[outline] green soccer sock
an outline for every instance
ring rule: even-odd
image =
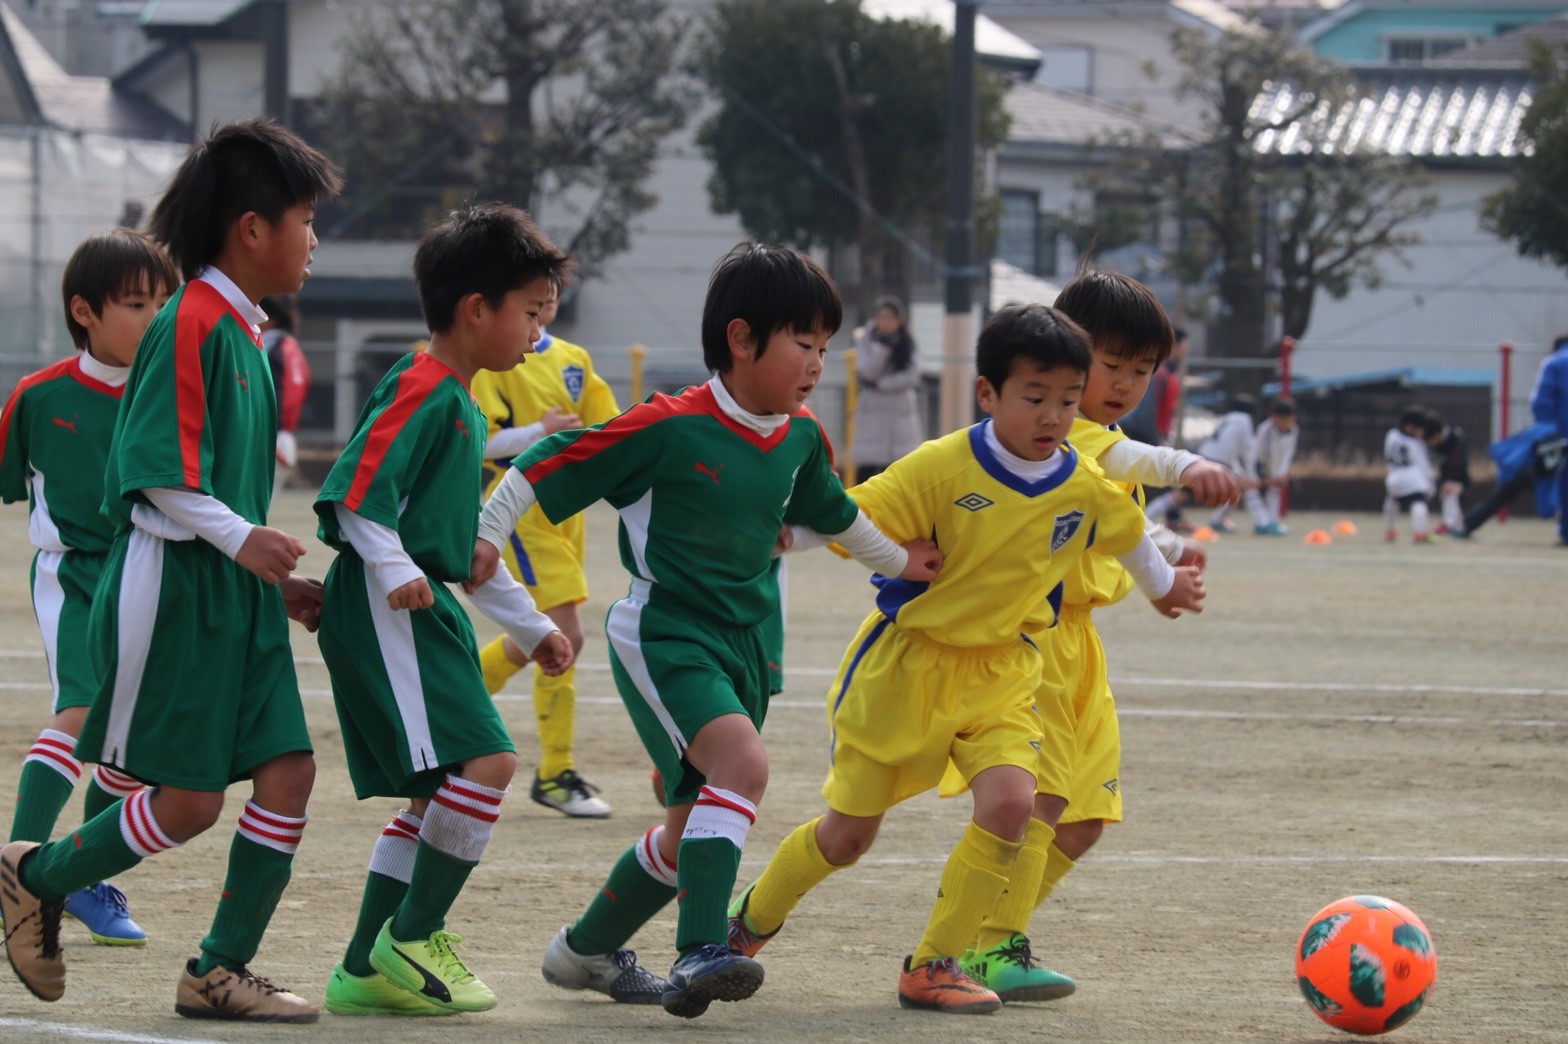
[[[83,818],[84,822],[95,817],[122,800],[122,796],[105,790],[94,779],[86,789],[83,800]]]
[[[634,845],[622,854],[607,879],[586,910],[568,931],[570,948],[582,955],[606,954],[622,948],[638,929],[668,904],[676,895],[676,888],[655,879],[641,865],[636,854],[638,845]]]
[[[443,852],[421,837],[407,891],[392,917],[391,934],[394,940],[407,941],[425,939],[444,927],[446,916],[477,863],[460,859]]]
[[[59,899],[82,888],[116,876],[136,865],[154,850],[135,851],[125,840],[121,827],[123,806],[117,804],[82,825],[65,838],[43,844],[21,863],[20,876],[24,886],[45,901]],[[174,846],[163,838],[156,850]]]
[[[199,977],[219,965],[234,970],[247,964],[254,958],[266,929],[291,876],[293,851],[283,851],[247,837],[243,825],[231,843],[228,868],[223,891],[210,930],[201,943],[196,973]]]
[[[73,788],[73,781],[52,765],[43,760],[30,757],[24,762],[21,772],[17,799],[9,841],[48,841],[60,813],[69,799]]]
[[[409,883],[372,871],[368,875],[355,928],[342,959],[343,967],[349,974],[364,977],[375,971],[369,961],[370,952],[381,928],[396,912],[409,890]]]
[[[728,838],[689,838],[683,838],[679,848],[677,867],[680,894],[676,946],[681,953],[705,944],[725,944],[727,937],[727,906],[737,878],[741,849]]]

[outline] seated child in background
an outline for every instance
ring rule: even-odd
[[[1461,535],[1466,530],[1461,500],[1470,482],[1468,459],[1468,441],[1462,428],[1445,424],[1441,416],[1429,411],[1424,428],[1425,441],[1437,468],[1438,491],[1441,505],[1441,521],[1433,531],[1438,535]]]
[[[1296,451],[1299,433],[1296,406],[1290,398],[1282,397],[1271,402],[1268,417],[1258,423],[1252,447],[1252,457],[1258,485],[1243,492],[1243,502],[1254,520],[1254,535],[1285,536],[1289,529],[1280,522],[1283,493],[1289,482],[1289,472]]]
[[[1415,543],[1432,543],[1434,539],[1428,530],[1428,500],[1434,492],[1433,475],[1425,435],[1428,416],[1426,411],[1417,405],[1404,410],[1397,426],[1390,429],[1385,436],[1384,452],[1387,469],[1385,480],[1386,494],[1383,509],[1385,541],[1393,542],[1397,539],[1397,519],[1401,509],[1408,510],[1411,520],[1412,538]]]

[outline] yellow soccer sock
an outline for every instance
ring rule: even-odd
[[[539,779],[548,780],[574,767],[573,752],[575,696],[575,666],[555,678],[547,676],[540,670],[536,670],[533,683],[533,704],[540,749]]]
[[[912,967],[945,957],[958,958],[975,938],[984,915],[992,909],[1006,885],[1022,843],[1006,841],[971,822],[944,867],[937,896],[924,932],[911,961]]]
[[[982,921],[976,944],[977,950],[987,950],[1019,933],[1025,934],[1039,894],[1039,883],[1048,863],[1048,852],[1055,850],[1052,841],[1055,835],[1054,828],[1031,816],[1005,890]]]
[[[504,636],[495,639],[479,650],[479,659],[483,680],[487,690],[492,695],[498,693],[506,683],[520,668],[508,659],[503,648]]]
[[[1035,906],[1042,905],[1062,879],[1076,866],[1075,862],[1064,854],[1059,848],[1053,844],[1049,846],[1044,871],[1041,878]]]
[[[779,929],[792,909],[806,893],[834,872],[852,864],[836,865],[829,863],[822,854],[816,840],[817,825],[823,820],[819,817],[793,830],[783,839],[762,874],[752,886],[745,910],[746,921],[750,930],[759,935],[771,935]]]

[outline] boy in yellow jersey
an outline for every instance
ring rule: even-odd
[[[799,898],[834,871],[854,863],[872,844],[883,816],[894,804],[937,785],[950,756],[974,794],[974,818],[947,862],[926,929],[898,979],[900,1005],[953,1013],[984,1013],[1001,1006],[997,994],[963,974],[956,962],[1009,880],[1038,787],[1064,799],[1073,758],[1070,710],[1060,692],[1037,699],[1043,660],[1028,635],[1050,627],[1061,582],[1089,546],[1133,561],[1162,612],[1194,608],[1202,593],[1195,569],[1174,570],[1145,539],[1139,506],[1065,442],[1090,363],[1088,336],[1067,317],[1043,305],[1009,305],[993,315],[978,339],[977,400],[990,419],[924,445],[851,493],[869,516],[895,540],[926,536],[943,551],[943,570],[928,584],[882,579],[876,605],[849,646],[828,696],[832,765],[823,790],[830,811],[788,835],[760,877],[731,907],[729,947],[749,956],[778,931]]]
[[[485,453],[486,496],[505,474],[512,459],[539,440],[558,431],[604,423],[621,412],[610,387],[596,372],[586,349],[554,337],[546,330],[526,361],[505,372],[479,371],[471,389],[490,424]],[[537,506],[522,516],[501,556],[510,572],[526,586],[538,605],[570,641],[576,658],[585,640],[576,606],[588,597],[584,570],[585,530],[581,513],[553,525]],[[530,791],[531,800],[575,818],[607,818],[612,809],[576,771],[573,758],[575,667],[553,677],[535,670],[532,694],[541,757]],[[480,663],[487,688],[494,695],[528,659],[516,643],[504,634],[480,649]],[[541,326],[548,326],[558,311],[559,295],[554,292],[540,315]]]
[[[1048,789],[1038,788],[1035,809],[1007,891],[986,916],[973,947],[960,960],[965,972],[1009,1002],[1052,1000],[1074,992],[1073,979],[1033,964],[1027,929],[1030,914],[1100,836],[1105,823],[1121,821],[1120,742],[1114,701],[1108,684],[1104,654],[1090,611],[1122,600],[1134,583],[1121,564],[1102,555],[1085,555],[1065,579],[1056,627],[1034,634],[1046,663],[1039,698],[1064,688],[1072,710],[1075,756],[1065,812]],[[1131,441],[1115,424],[1137,404],[1174,343],[1173,330],[1158,299],[1139,282],[1118,273],[1091,271],[1078,276],[1063,289],[1054,307],[1080,324],[1090,335],[1092,363],[1068,442],[1084,457],[1092,459],[1142,507],[1144,483],[1190,489],[1195,500],[1210,505],[1234,502],[1239,492],[1230,469],[1188,452]],[[1203,567],[1202,545],[1188,544],[1160,524],[1149,523],[1150,536],[1172,565]],[[951,765],[941,790],[946,795],[962,789],[962,779]]]

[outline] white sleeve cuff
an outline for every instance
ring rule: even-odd
[[[544,427],[540,421],[519,427],[499,429],[486,443],[484,452],[487,459],[516,457],[544,437]]]
[[[504,550],[521,517],[538,501],[529,482],[518,469],[509,467],[501,482],[497,484],[481,513],[479,521],[478,536],[495,546],[498,550]]]
[[[1169,447],[1153,446],[1127,439],[1115,442],[1097,460],[1107,477],[1119,482],[1138,482],[1146,485],[1172,487],[1181,485],[1181,474],[1191,465],[1204,459],[1197,454]]]
[[[1125,555],[1118,556],[1118,560],[1128,570],[1141,593],[1152,602],[1170,593],[1175,581],[1175,571],[1146,532],[1136,548]]]
[[[469,599],[484,615],[503,628],[528,655],[552,632],[557,630],[556,624],[546,615],[538,610],[527,588],[516,580],[502,563],[488,582],[468,595]]]
[[[1163,524],[1146,518],[1145,534],[1154,544],[1168,563],[1174,565],[1178,562],[1185,549],[1185,543],[1182,537]]]
[[[889,577],[898,577],[908,565],[909,553],[901,546],[893,542],[877,528],[862,509],[849,529],[837,534],[828,534],[832,541],[837,543],[859,562],[873,571]]]
[[[236,556],[254,527],[217,498],[187,487],[153,487],[142,490],[143,495],[165,518],[211,544],[232,560]],[[167,539],[190,539],[177,533],[162,531],[156,520],[138,516],[133,509],[133,523]]]
[[[384,597],[408,583],[424,577],[424,573],[413,561],[401,544],[400,537],[391,528],[365,518],[337,502],[334,511],[340,532],[347,542],[365,563]]]
[[[826,546],[834,541],[830,538],[804,526],[792,525],[789,527],[792,537],[792,541],[788,551],[792,553]]]

